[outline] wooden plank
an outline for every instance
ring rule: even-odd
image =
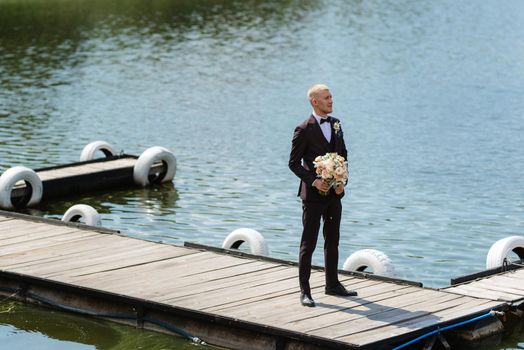
[[[244,264],[241,266],[250,269],[250,271],[243,273],[241,277],[233,275],[228,276],[217,280],[215,279],[205,282],[192,276],[180,278],[176,279],[176,288],[169,290],[166,289],[163,298],[169,300],[173,299],[180,300],[184,298],[189,298],[193,299],[202,295],[216,295],[225,290],[229,291],[244,288],[248,285],[252,287],[264,286],[266,278],[270,278],[276,282],[296,277],[295,271],[290,271],[287,267],[258,262],[254,262],[250,264]]]
[[[64,236],[63,238],[70,238],[73,247],[84,244],[76,242],[76,238],[89,238],[94,242],[100,239],[104,239],[105,235],[87,231],[80,231],[70,227],[70,231],[64,231],[60,232],[53,231],[54,235],[44,232],[39,233],[39,235],[30,239],[29,235],[20,238],[25,238],[25,241],[13,242],[8,245],[0,246],[0,261],[6,262],[20,260],[20,262],[30,262],[32,258],[37,258],[38,254],[57,251],[60,254],[69,253],[69,251],[58,251],[62,246],[54,248],[53,242],[57,240],[59,237]],[[67,239],[66,239],[60,244],[68,244]],[[42,237],[41,234],[48,234]],[[44,243],[49,243],[49,247]]]
[[[126,251],[142,249],[145,254],[147,248],[152,246],[156,248],[158,246],[152,245],[146,246],[140,241],[130,241],[123,239],[121,239],[110,245],[106,237],[102,236],[90,241],[87,244],[83,243],[81,244],[77,242],[76,244],[81,246],[81,251],[79,251],[72,257],[68,255],[58,254],[63,248],[62,245],[58,250],[56,247],[52,250],[44,250],[43,253],[54,253],[52,258],[45,260],[40,259],[36,261],[32,260],[23,262],[17,261],[10,261],[6,266],[16,268],[33,266],[44,267],[50,264],[56,264],[58,263],[66,265],[69,269],[74,268],[70,261],[78,262],[82,260],[92,264],[102,257],[109,256],[113,259],[119,257],[123,249]],[[33,251],[37,258],[39,254]]]
[[[37,252],[44,252],[49,255],[60,254],[60,250],[64,247],[70,247],[71,244],[76,245],[81,245],[85,251],[91,251],[94,249],[99,249],[105,247],[105,244],[110,236],[106,236],[98,234],[91,233],[91,235],[87,232],[72,232],[56,237],[51,237],[54,241],[46,240],[37,240],[26,243],[27,249],[25,249],[23,244],[12,248],[17,248],[2,257],[2,263],[5,265],[13,264],[13,265],[26,263],[31,264],[31,260],[27,260],[28,254],[24,253]],[[74,258],[70,260],[75,260]]]
[[[10,254],[0,255],[0,266],[4,265],[15,266],[18,264],[26,264],[42,262],[59,257],[68,257],[71,259],[75,259],[74,255],[84,252],[93,250],[92,248],[83,244],[81,240],[79,241],[74,241],[68,242],[52,247],[51,249],[46,246],[14,253]],[[89,239],[91,242],[104,236],[97,234],[99,235],[85,237],[85,239]]]
[[[142,298],[158,301],[165,299],[165,294],[178,290],[180,286],[185,287],[184,279],[174,278],[169,273],[166,277],[161,277],[141,279],[145,283],[139,284],[135,284],[132,286],[122,286],[116,287],[112,285],[108,286],[112,291],[119,292],[132,293],[132,295]],[[190,288],[193,291],[179,292],[180,295],[190,296],[191,299],[195,299],[200,297],[200,295],[212,295],[217,296],[217,290],[213,289],[215,287],[194,285]],[[159,285],[154,289],[150,288],[150,280]],[[237,279],[237,286],[242,285],[242,280]],[[208,288],[212,291],[208,293],[205,292]]]
[[[367,345],[404,334],[408,334],[417,330],[430,327],[469,315],[473,315],[479,311],[488,310],[495,304],[491,301],[480,299],[471,298],[458,306],[410,320],[382,326],[345,336],[335,339],[344,342],[356,344],[360,346]]]
[[[220,264],[225,263],[229,260],[230,265],[235,264],[225,257],[219,256],[206,252],[192,254],[179,258],[158,262],[158,264],[152,264],[143,265],[132,268],[120,269],[117,271],[108,271],[109,275],[107,281],[111,281],[112,285],[117,285],[120,281],[122,285],[131,286],[135,283],[138,283],[134,277],[136,274],[147,275],[148,279],[160,275],[168,275],[173,278],[178,277],[192,275],[197,272],[215,270],[220,268]],[[96,277],[97,282],[103,280],[103,275]],[[115,279],[113,274],[119,274],[121,278]],[[251,261],[247,260],[242,263],[248,263]]]
[[[507,292],[495,291],[489,290],[480,286],[472,285],[468,285],[467,284],[463,285],[457,286],[452,289],[446,291],[462,295],[487,299],[496,300],[503,300],[508,301],[515,300],[521,298],[518,294],[514,294]]]
[[[136,276],[142,273],[146,273],[149,266],[154,265],[168,263],[175,259],[196,254],[196,252],[190,251],[186,251],[182,249],[170,249],[168,258],[156,259],[158,257],[154,257],[150,261],[142,262],[125,266],[106,266],[102,268],[98,268],[87,270],[78,270],[73,274],[69,274],[62,276],[53,276],[56,278],[67,278],[68,283],[77,284],[87,283],[94,280],[98,282],[104,283],[108,281],[114,282],[120,280],[136,280]]]
[[[237,307],[242,308],[254,306],[261,302],[266,305],[267,301],[271,300],[271,306],[283,299],[286,299],[292,303],[298,302],[299,298],[299,291],[297,286],[298,282],[296,272],[289,269],[286,273],[287,275],[278,279],[279,282],[285,280],[292,283],[288,287],[280,290],[268,290],[264,288],[268,283],[267,281],[247,286],[249,288],[257,288],[262,291],[254,295],[248,295],[241,298],[232,299],[225,302],[222,299],[220,303],[213,302],[212,297],[200,298],[200,310],[213,313],[223,313],[228,309]],[[312,291],[315,287],[320,288],[321,276],[318,276],[313,280],[316,281],[315,285],[312,284]],[[179,302],[191,301],[189,296],[185,298],[180,298]],[[244,284],[242,287],[246,287]],[[237,292],[235,289],[233,292]]]
[[[272,293],[263,293],[262,295],[248,298],[243,298],[225,303],[221,303],[218,305],[211,305],[206,307],[202,307],[201,310],[208,312],[216,313],[216,312],[220,313],[222,309],[227,309],[242,305],[247,305],[252,306],[259,302],[264,302],[269,299],[274,300],[279,298],[288,296],[290,294],[296,294],[295,299],[298,300],[298,295],[294,291],[294,287],[289,290],[279,291]],[[296,269],[286,266],[284,267],[287,268],[277,275],[272,275],[268,274],[264,276],[264,279],[259,281],[248,281],[248,284],[241,284],[242,287],[253,288],[262,288],[272,281],[280,281],[294,279],[298,282]],[[181,300],[184,300],[182,296]]]
[[[41,181],[43,182],[51,180],[59,179],[64,178],[69,176],[69,174],[65,174],[65,173],[59,170],[56,170],[47,172],[43,173],[37,173]]]
[[[106,271],[109,269],[119,269],[132,266],[137,266],[157,261],[162,261],[170,259],[175,256],[174,252],[164,251],[160,251],[153,254],[146,256],[136,253],[130,254],[120,260],[114,260],[110,261],[105,264],[88,265],[84,266],[78,266],[77,269],[72,269],[58,273],[50,271],[44,275],[47,278],[54,278],[62,276],[65,277],[77,276],[88,271],[90,274],[94,271]]]
[[[350,321],[354,321],[360,319],[367,319],[370,323],[374,320],[382,320],[392,313],[408,314],[413,315],[412,310],[420,310],[421,306],[428,302],[435,303],[439,303],[445,300],[462,298],[460,296],[437,292],[425,289],[422,289],[409,294],[395,296],[391,298],[383,300],[378,304],[369,304],[362,306],[358,305],[341,311],[336,313],[300,321],[296,326],[299,330],[310,333],[319,333],[326,332],[331,337],[340,336],[337,332],[341,330],[340,325]]]
[[[14,222],[18,222],[20,220],[12,219],[10,220],[2,220],[0,223],[0,229],[2,229],[2,235],[3,233],[3,229],[6,228],[10,227]],[[1,233],[0,236],[1,238]]]
[[[156,289],[168,288],[174,285],[176,287],[178,277],[191,275],[193,268],[203,269],[201,271],[215,270],[220,269],[212,261],[219,261],[220,257],[216,257],[212,255],[203,257],[196,254],[191,254],[188,258],[184,257],[181,259],[167,259],[159,263],[166,266],[175,265],[178,269],[158,269],[148,273],[147,274],[134,271],[130,275],[129,271],[125,271],[127,277],[123,278],[121,274],[117,279],[110,276],[104,282],[104,287],[122,291],[127,290],[132,290],[136,292],[140,292],[144,289],[146,289],[145,293],[152,291],[148,283],[154,283]],[[83,285],[88,285],[94,288],[100,283],[99,279],[94,280],[91,278],[87,281],[83,282]],[[190,261],[192,269],[188,269],[186,264],[184,266],[184,261]],[[136,279],[137,272],[142,276],[142,279]],[[145,268],[150,268],[153,263],[149,263]],[[121,271],[115,271],[110,274],[119,274]],[[194,262],[199,259],[203,262]],[[142,268],[141,265],[136,268]],[[249,261],[244,262],[249,264]]]
[[[34,226],[32,227],[28,227],[15,229],[11,229],[8,231],[4,231],[0,240],[0,247],[2,246],[11,244],[12,242],[16,242],[17,239],[25,238],[29,237],[33,234],[38,234],[43,231],[52,232],[52,228],[48,226]]]
[[[401,335],[410,333],[417,330],[435,326],[439,324],[472,315],[482,311],[489,310],[494,306],[494,302],[483,299],[469,298],[469,300],[455,307],[447,309],[407,321],[390,324],[356,333],[346,336],[338,338],[339,341],[355,343],[361,345],[365,345],[370,344]]]
[[[369,303],[365,300],[358,298],[351,302],[336,307],[330,306],[327,307],[328,311],[336,310],[336,313],[330,313],[324,312],[314,317],[306,318],[301,318],[294,322],[287,324],[288,327],[298,327],[302,332],[316,331],[349,322],[364,323],[369,319],[375,319],[379,318],[381,314],[422,302],[431,294],[422,289],[417,290],[409,290],[409,293],[395,293],[387,294],[387,298],[379,298],[377,302],[373,302]],[[436,298],[435,303],[441,299]]]
[[[105,171],[115,170],[125,168],[132,168],[136,162],[136,159],[132,158],[122,158],[122,159],[93,163],[72,166],[55,169],[41,171],[37,172],[38,175],[43,181],[52,179],[63,178],[87,174],[97,173]]]
[[[120,168],[133,167],[136,163],[137,159],[133,158],[123,158],[115,160],[102,162],[92,163],[88,164],[91,166],[100,167],[100,169],[107,170],[116,169]]]
[[[9,254],[2,256],[0,262],[0,268],[6,271],[10,269],[14,269],[18,266],[22,266],[28,263],[23,259],[19,259],[19,254],[24,254],[25,256],[30,255],[33,250],[29,250],[23,251],[12,252]],[[92,242],[92,241],[100,238],[96,236],[86,237],[79,237],[62,242],[55,243],[53,246],[58,248],[62,247],[67,248],[69,244],[83,244]],[[48,248],[47,247],[37,249],[43,249]]]
[[[86,173],[85,168],[86,167],[80,166],[73,166],[71,167],[67,167],[54,170],[53,171],[54,173],[55,171],[57,175],[54,177],[66,177],[80,175]]]
[[[269,324],[273,324],[277,322],[282,325],[287,324],[294,324],[303,320],[345,310],[353,306],[362,305],[370,302],[367,298],[372,298],[376,300],[380,300],[384,299],[383,295],[384,287],[382,282],[373,280],[360,279],[360,281],[353,284],[353,288],[359,292],[360,297],[342,297],[325,295],[323,290],[319,290],[314,295],[317,307],[305,309],[299,302],[299,294],[289,295],[273,298],[269,301],[265,300],[254,302],[244,305],[219,309],[218,312],[242,318],[241,313],[249,308],[247,312],[255,314],[259,321]],[[407,286],[398,286],[401,290]],[[398,293],[392,293],[390,296],[398,295]],[[285,310],[284,315],[280,310]],[[316,289],[322,289],[322,286]]]
[[[33,229],[43,227],[53,227],[53,225],[23,220],[10,220],[6,221],[0,222],[0,228],[1,232],[0,236],[0,240],[11,237],[13,234],[17,234],[30,231]]]
[[[79,230],[73,227],[69,227],[65,226],[61,227],[47,227],[43,226],[43,227],[33,229],[32,231],[26,231],[15,236],[10,237],[0,241],[0,253],[4,252],[7,250],[20,245],[24,246],[33,242],[44,241],[48,239],[50,240],[54,239],[53,237],[69,235],[73,237],[75,235],[89,234],[89,231],[83,231],[86,233],[79,233]]]
[[[260,315],[269,308],[271,308],[275,305],[280,304],[299,304],[299,293],[292,294],[276,292],[272,294],[266,294],[264,298],[260,298],[248,299],[242,302],[238,302],[222,306],[218,308],[206,309],[209,310],[213,310],[213,312],[227,313],[232,315],[234,314],[238,316],[237,312],[245,311],[247,307]],[[322,298],[325,297],[324,292],[324,285],[321,283],[317,283],[311,286],[311,294],[319,305],[322,305]],[[351,279],[353,287],[359,289],[377,283],[375,281],[364,279],[357,279],[353,278]],[[291,271],[294,273],[290,276],[295,279],[294,285],[299,283],[296,275],[296,271]],[[341,279],[345,285],[349,281],[343,278]],[[316,277],[320,280],[321,274]],[[271,284],[272,282],[268,280],[267,284]],[[306,311],[302,307],[302,311]]]
[[[135,165],[137,160],[133,158],[124,158],[110,161],[92,163],[78,166],[81,172],[83,169],[92,168],[98,169],[99,172],[108,171],[125,168],[131,168]]]
[[[517,280],[521,281],[524,276],[524,270],[522,269],[518,270],[516,270],[508,271],[488,278],[490,278],[501,277],[509,279]]]
[[[520,297],[524,297],[524,285],[523,281],[520,281],[520,285],[509,285],[505,283],[499,278],[495,279],[489,279],[476,281],[473,285],[481,288],[485,288],[487,290],[497,292],[505,292],[509,293],[514,294]]]
[[[102,173],[106,171],[114,170],[115,169],[111,167],[106,165],[94,164],[88,164],[90,165],[85,165],[76,169],[75,170],[75,174],[71,174],[77,176],[81,175],[94,174]]]
[[[10,247],[14,245],[26,244],[27,242],[40,240],[62,235],[71,234],[78,230],[74,228],[65,226],[63,227],[56,227],[43,226],[39,227],[36,227],[30,230],[24,230],[20,232],[15,236],[9,237],[11,238],[6,238],[0,241],[0,253],[3,248]]]
[[[83,234],[78,235],[73,232],[69,233],[46,238],[48,239],[43,239],[31,241],[24,244],[12,245],[4,247],[0,250],[0,256],[10,255],[11,254],[19,254],[28,250],[47,247],[51,247],[69,242],[88,239],[93,239],[98,235],[91,233],[87,232]]]
[[[237,288],[225,289],[211,295],[207,295],[197,298],[190,297],[182,298],[173,298],[169,299],[169,296],[157,300],[160,302],[172,304],[199,310],[203,310],[212,307],[216,307],[229,305],[233,303],[244,302],[248,304],[259,300],[270,299],[287,294],[295,294],[298,301],[299,290],[298,281],[296,276],[281,280],[262,288],[256,288],[258,284],[247,284]],[[322,285],[325,278],[323,274],[316,274],[312,273],[310,281],[312,288]]]
[[[113,270],[117,270],[128,267],[135,266],[140,266],[158,261],[164,261],[176,257],[177,253],[175,251],[168,249],[162,249],[159,247],[152,247],[146,254],[142,254],[143,248],[131,251],[127,251],[115,254],[117,256],[95,258],[88,264],[82,265],[78,264],[71,267],[58,273],[54,272],[50,269],[48,273],[45,274],[46,278],[52,278],[62,276],[73,277],[78,276],[82,276],[86,274],[91,274],[103,271]],[[137,280],[136,278],[132,280]]]
[[[113,167],[114,162],[103,162],[101,163],[93,163],[84,165],[85,168],[91,170],[89,171],[94,170],[94,172],[100,172],[105,171],[109,169],[112,169]],[[128,164],[124,167],[133,167],[134,165],[134,161],[133,164]],[[106,163],[111,163],[109,164],[104,164]]]
[[[20,273],[26,273],[37,274],[48,278],[55,275],[67,274],[73,276],[81,272],[85,272],[86,269],[93,270],[105,270],[113,268],[116,266],[125,266],[135,264],[139,261],[152,260],[154,259],[147,256],[141,256],[140,250],[147,246],[144,242],[137,241],[135,242],[128,241],[122,237],[108,235],[102,240],[97,240],[92,246],[94,256],[88,259],[76,259],[70,262],[65,265],[63,261],[54,262],[42,265],[17,268],[16,271]],[[157,255],[156,260],[174,255],[173,251],[162,246],[153,246]],[[131,246],[132,242],[137,249],[132,250],[132,257],[134,261],[120,259],[120,255],[127,253],[126,246]],[[111,245],[114,254],[100,256],[97,251],[105,248]]]
[[[125,285],[130,280],[135,280],[137,275],[147,277],[152,275],[152,273],[160,271],[166,271],[173,267],[177,267],[186,273],[189,273],[187,266],[195,261],[209,259],[209,252],[200,252],[192,250],[188,250],[189,254],[180,254],[164,261],[153,262],[139,266],[135,266],[96,272],[72,277],[69,277],[71,283],[80,283],[78,284],[90,283],[94,285],[100,284],[103,286],[109,282],[115,284],[123,280]],[[184,251],[184,248],[179,248]]]
[[[438,296],[433,296],[425,300],[412,302],[376,312],[372,307],[371,312],[367,311],[363,312],[361,317],[358,316],[359,322],[354,322],[355,318],[347,317],[348,319],[323,328],[314,328],[307,330],[307,333],[330,338],[340,338],[366,330],[385,325],[415,319],[438,311],[443,310],[457,306],[468,300],[468,298],[446,293]],[[315,322],[308,320],[307,324],[315,326]],[[302,329],[304,328],[301,324],[298,328]],[[350,318],[352,323],[347,324]]]
[[[18,229],[14,228],[11,228],[7,230],[3,230],[0,237],[0,246],[1,246],[5,244],[14,238],[20,237],[25,235],[42,231],[48,231],[52,229],[48,226],[31,226],[33,227],[28,227],[22,228],[18,227]]]
[[[219,270],[203,272],[201,275],[181,276],[176,278],[176,289],[169,292],[169,295],[178,298],[182,297],[186,295],[193,296],[197,293],[208,292],[240,285],[254,281],[258,282],[270,275],[274,278],[287,278],[289,274],[287,270],[282,266],[266,263],[268,262],[252,261],[252,262],[239,265],[235,265],[222,268]],[[219,277],[211,277],[206,280],[204,276],[213,274],[214,273],[220,273]],[[195,286],[199,288],[195,292]]]
[[[10,221],[11,223],[16,222],[20,222],[37,223],[34,221],[26,220],[18,218],[12,217],[0,216],[2,219],[0,222],[0,227],[2,228],[7,227],[10,225]]]
[[[86,237],[93,237],[99,235],[99,234],[87,231],[82,232],[70,231],[50,237],[46,237],[45,239],[39,239],[23,243],[25,244],[13,244],[6,246],[0,247],[0,255],[4,255],[18,253],[28,250],[44,247],[49,247],[64,243],[64,242],[71,241],[71,242]],[[76,235],[73,233],[77,233]]]
[[[268,273],[278,271],[287,270],[287,267],[283,265],[275,264],[263,261],[255,261],[251,264],[238,264],[222,268],[217,271],[211,271],[203,272],[195,276],[188,276],[187,278],[193,279],[184,284],[190,286],[194,284],[202,285],[202,283],[212,283],[216,286],[223,284],[225,284],[229,279],[242,280],[250,278],[255,274],[262,273]]]
[[[318,308],[306,310],[295,307],[293,311],[288,310],[284,316],[266,318],[265,322],[271,323],[280,320],[286,323],[293,323],[302,321],[309,318],[322,316],[342,310],[346,310],[352,307],[365,305],[371,303],[375,303],[400,295],[406,295],[421,289],[419,288],[403,285],[397,285],[384,287],[384,282],[374,281],[374,284],[366,285],[358,285],[358,291],[359,295],[357,297],[341,298],[333,296],[329,296],[321,293],[320,296],[315,298]],[[371,280],[367,282],[373,282]]]
[[[73,166],[75,167],[71,167],[55,169],[43,172],[39,172],[37,173],[41,180],[43,181],[52,180],[71,177],[81,175],[89,172],[83,171],[82,172],[83,169],[79,167]]]
[[[491,283],[495,284],[499,284],[503,286],[507,286],[507,287],[522,291],[524,291],[524,284],[522,283],[524,279],[524,275],[520,276],[512,274],[510,275],[504,275],[498,276],[495,278],[491,278],[484,280],[487,281],[494,281]]]
[[[70,226],[62,225],[60,221],[56,219],[49,219],[51,222],[39,222],[27,220],[19,219],[14,219],[10,220],[5,220],[0,222],[0,245],[2,244],[2,240],[16,236],[23,233],[32,232],[36,230],[67,227],[72,228],[77,228]],[[54,221],[56,221],[56,224],[52,222]]]
[[[211,307],[215,307],[222,306],[227,304],[243,302],[252,302],[256,300],[272,298],[277,295],[292,293],[298,293],[298,284],[296,276],[288,275],[281,278],[269,288],[257,288],[258,283],[255,281],[237,286],[233,286],[230,288],[221,289],[217,293],[209,294],[204,293],[197,298],[189,296],[169,299],[169,296],[162,298],[163,302],[167,303],[195,307],[200,310]],[[321,280],[321,276],[312,275],[312,280],[314,284],[319,284]]]
[[[121,290],[132,290],[135,294],[138,293],[147,299],[147,294],[153,292],[148,284],[149,282],[157,284],[155,290],[162,290],[162,294],[168,294],[170,291],[175,290],[180,287],[181,281],[186,281],[181,278],[190,276],[186,268],[179,269],[175,270],[164,269],[153,273],[149,273],[145,279],[140,280],[132,279],[128,279],[124,281],[120,280],[118,283],[111,282],[111,288]],[[203,269],[200,271],[208,271],[220,269],[220,260],[214,259],[216,263],[208,264],[209,258],[204,262],[193,264],[193,266],[197,265],[199,269]],[[244,264],[252,264],[252,261],[245,261]]]

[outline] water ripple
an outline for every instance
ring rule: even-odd
[[[273,256],[296,261],[301,230],[301,204],[295,196],[299,182],[286,168],[293,128],[310,113],[303,92],[312,81],[325,81],[333,87],[336,116],[341,117],[350,153],[351,183],[344,201],[340,263],[354,251],[364,248],[380,249],[390,256],[400,277],[420,281],[431,286],[447,285],[450,277],[483,269],[485,254],[493,242],[508,235],[522,234],[524,165],[522,129],[524,115],[522,61],[520,3],[510,1],[499,7],[490,2],[480,4],[406,3],[335,3],[327,8],[316,2],[247,1],[178,3],[128,1],[124,7],[121,1],[78,1],[50,0],[44,5],[29,0],[34,11],[26,14],[16,2],[0,0],[0,85],[0,172],[16,164],[34,168],[76,161],[83,146],[93,140],[104,139],[126,153],[139,154],[150,146],[161,145],[172,149],[180,163],[174,185],[98,193],[51,202],[29,212],[58,219],[69,206],[81,202],[92,205],[103,214],[103,225],[120,230],[126,235],[177,244],[190,241],[219,246],[226,235],[238,227],[251,227],[265,234]],[[323,264],[321,248],[315,253],[314,264]]]

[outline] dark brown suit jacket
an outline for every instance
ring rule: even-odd
[[[332,132],[331,143],[326,140],[314,116],[312,115],[295,128],[289,162],[289,167],[293,173],[301,179],[298,195],[305,201],[321,201],[328,200],[332,196],[336,196],[333,189],[330,190],[330,196],[324,196],[320,195],[317,189],[311,185],[317,179],[313,162],[317,156],[321,156],[329,152],[336,152],[347,160],[347,151],[343,137],[342,127],[337,133],[333,128],[333,124],[340,121],[338,119],[331,117],[331,124]],[[343,198],[344,192],[337,197]]]

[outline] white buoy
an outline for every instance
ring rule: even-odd
[[[25,181],[31,191],[31,195],[26,205],[29,207],[39,203],[42,197],[43,191],[43,186],[40,178],[34,170],[20,166],[15,166],[5,171],[0,177],[0,207],[4,209],[15,209],[11,199],[11,195],[14,187],[19,181]]]
[[[144,187],[150,184],[149,173],[150,169],[155,162],[162,161],[168,167],[162,178],[161,178],[156,181],[165,182],[172,181],[176,173],[177,163],[176,158],[173,153],[163,147],[155,146],[150,148],[149,148],[142,153],[135,164],[133,171],[133,179],[136,184]]]
[[[343,265],[343,269],[349,271],[364,271],[368,268],[372,269],[373,274],[381,276],[390,277],[394,277],[394,267],[388,256],[382,252],[374,249],[363,249],[355,252],[348,257]]]
[[[524,236],[511,236],[499,240],[494,243],[490,248],[487,255],[486,262],[486,269],[490,269],[499,267],[503,265],[505,260],[507,260],[507,256],[512,252],[516,254],[520,259],[524,259]]]
[[[222,248],[227,249],[238,249],[243,242],[247,243],[250,249],[251,254],[258,255],[268,256],[269,252],[267,244],[263,236],[257,231],[252,229],[246,228],[241,228],[233,231],[226,237],[222,244]]]
[[[114,156],[116,153],[112,145],[104,141],[95,141],[86,145],[83,149],[80,156],[80,161],[87,161],[93,159],[96,152],[99,151],[103,152],[106,157]]]
[[[88,205],[82,204],[74,205],[67,210],[61,220],[65,222],[76,222],[83,218],[86,225],[95,226],[101,226],[101,217],[99,213],[92,207]]]

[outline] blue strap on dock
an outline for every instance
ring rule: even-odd
[[[136,316],[131,314],[121,313],[100,313],[68,306],[60,304],[38,295],[31,293],[23,293],[27,296],[42,303],[64,311],[96,317],[105,318],[114,318],[135,320]],[[179,335],[187,339],[196,344],[203,345],[208,345],[203,341],[197,337],[180,328],[165,322],[149,317],[144,317],[145,321],[152,323]],[[2,303],[10,299],[20,293],[22,289],[4,288],[0,287],[0,291],[13,293],[0,301]]]
[[[451,329],[465,325],[470,323],[475,322],[488,317],[497,315],[495,311],[491,310],[491,311],[483,315],[464,321],[454,324],[441,328],[439,327],[433,331],[429,332],[410,341],[392,349],[393,350],[398,350],[406,347],[432,335]]]

